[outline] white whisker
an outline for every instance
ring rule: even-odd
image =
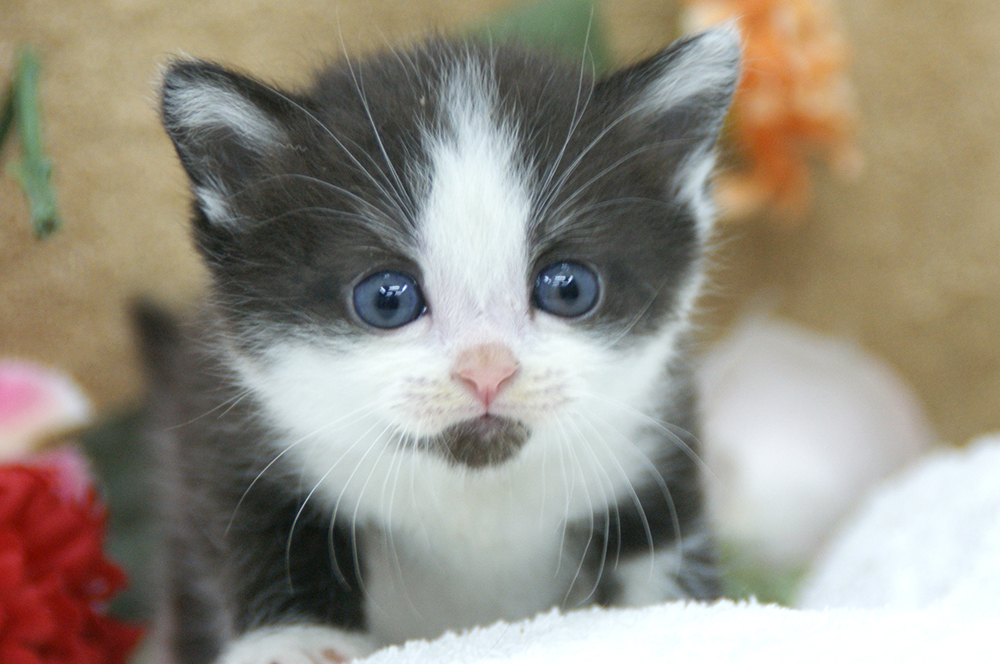
[[[609,404],[641,419],[643,423],[655,429],[664,435],[693,462],[697,465],[699,469],[705,476],[714,481],[719,481],[713,471],[692,446],[683,440],[682,435],[697,440],[693,433],[648,414],[639,409],[615,399],[608,395],[581,391],[581,396],[591,398],[602,403]]]
[[[351,446],[347,448],[336,462],[330,466],[327,470],[313,486],[304,499],[298,509],[290,527],[285,556],[289,583],[291,583],[290,558],[293,539],[296,526],[309,501],[337,466],[359,445],[365,440],[365,436],[378,425],[374,424],[359,436]],[[368,454],[378,443],[381,438],[390,427],[386,426],[375,439],[369,442],[368,448],[349,478],[345,485],[346,489],[361,463]],[[335,523],[337,515],[336,507],[331,518]],[[360,578],[360,570],[356,570]],[[337,503],[339,507],[339,497]],[[352,527],[352,537],[354,532]],[[343,490],[340,495],[343,496]]]
[[[268,470],[290,451],[302,443],[321,434],[329,432],[335,425],[340,424],[348,419],[356,416],[360,413],[362,417],[376,411],[374,406],[369,405],[355,410],[346,414],[322,427],[316,429],[310,433],[301,437],[287,445],[260,470],[244,491],[234,508],[224,532],[224,536],[228,534],[240,508],[249,493]],[[354,418],[350,423],[358,421]]]
[[[616,429],[605,421],[598,418],[601,423],[621,438],[643,465],[667,502],[670,513],[673,529],[678,546],[682,546],[682,532],[679,517],[669,484],[655,463],[633,442],[631,438]],[[648,522],[636,496],[637,506],[640,510],[650,546],[650,553],[653,554],[653,544]],[[620,464],[616,458],[616,463]]]
[[[582,443],[581,447],[590,454],[592,465],[598,472],[599,476],[604,482],[598,485],[601,489],[605,510],[604,527],[602,541],[602,550],[599,564],[592,589],[584,597],[584,602],[592,597],[597,590],[604,571],[607,557],[610,533],[610,511],[609,507],[613,507],[619,528],[619,546],[620,544],[620,513],[614,485],[604,466],[589,443],[588,439],[579,428],[573,418],[569,418],[570,423],[574,426],[578,434],[578,439]],[[611,493],[610,497],[604,489],[603,483],[606,483]],[[626,476],[626,483],[631,487]]]

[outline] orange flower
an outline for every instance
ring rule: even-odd
[[[736,166],[717,180],[717,199],[724,216],[742,218],[770,210],[786,223],[795,221],[807,211],[811,198],[810,158],[819,157],[839,174],[852,175],[860,169],[862,159],[854,144],[855,118],[852,87],[847,77],[848,51],[829,0],[686,0],[682,21],[685,31],[696,31],[720,22],[736,20],[744,37],[744,69],[731,114],[728,138],[735,150]]]

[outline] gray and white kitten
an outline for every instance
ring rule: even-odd
[[[708,186],[717,138],[738,77],[739,39],[733,28],[719,28],[682,41],[648,60],[604,78],[522,49],[441,40],[323,69],[304,93],[286,92],[207,62],[179,61],[168,67],[162,85],[162,116],[196,196],[193,236],[212,274],[212,294],[200,319],[183,328],[150,309],[141,314],[166,462],[167,561],[164,631],[168,662],[289,664],[355,657],[385,645],[503,619],[520,619],[554,606],[639,605],[675,598],[715,598],[719,592],[712,541],[706,530],[697,462],[695,410],[683,343],[702,273],[702,251],[713,219]]]

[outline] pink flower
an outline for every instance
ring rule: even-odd
[[[35,455],[26,454],[60,434],[84,424],[90,419],[90,406],[76,387],[65,376],[24,362],[0,361],[0,458],[20,457],[21,461],[0,466],[0,664],[123,664],[142,634],[142,630],[104,615],[105,603],[127,583],[123,571],[103,555],[107,513],[92,484],[85,458],[69,445]]]
[[[62,374],[25,362],[7,360],[0,362],[0,459],[8,459],[22,455],[34,449],[47,438],[86,424],[91,416],[90,406],[77,387]]]

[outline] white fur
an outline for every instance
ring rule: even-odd
[[[658,116],[693,97],[713,93],[732,86],[739,74],[740,49],[740,34],[734,23],[730,23],[707,31],[697,36],[665,70],[660,77],[649,85],[635,108],[639,116]],[[706,147],[693,152],[682,165],[675,177],[674,185],[678,198],[692,205],[703,240],[707,237],[715,217],[715,208],[706,188],[715,166],[716,156],[714,151]]]
[[[645,606],[667,600],[686,598],[687,594],[681,582],[685,573],[689,573],[691,563],[684,561],[688,551],[701,551],[706,545],[704,532],[687,536],[677,544],[625,560],[617,562],[614,571],[621,590],[619,604],[623,606]]]
[[[177,86],[170,88],[170,94],[164,100],[164,105],[172,124],[195,132],[206,131],[222,127],[227,128],[239,135],[248,147],[271,145],[282,141],[284,135],[280,127],[271,120],[268,115],[244,97],[241,93],[218,84],[201,81],[193,81],[182,87]]]
[[[384,642],[394,643],[493,622],[501,616],[529,616],[543,608],[563,604],[578,567],[579,557],[560,551],[557,532],[549,531],[538,522],[521,516],[496,524],[462,522],[465,538],[456,532],[437,542],[427,541],[437,533],[428,533],[425,539],[373,531],[365,540],[367,572],[365,586],[367,598],[366,617],[369,628]],[[580,582],[584,595],[591,590],[592,584]]]
[[[486,74],[473,61],[453,72],[444,89],[441,102],[448,125],[443,135],[425,135],[431,165],[429,194],[420,218],[420,249],[424,271],[423,288],[428,298],[437,304],[433,310],[435,330],[453,346],[467,348],[485,342],[499,342],[512,347],[519,342],[520,324],[528,310],[528,269],[527,232],[531,210],[530,184],[519,159],[515,127],[497,125],[491,116],[494,92]],[[474,259],[488,255],[488,261]]]
[[[734,24],[727,24],[702,33],[694,38],[671,63],[669,67],[659,79],[649,85],[638,105],[639,113],[657,115],[693,97],[730,87],[737,75],[740,57],[740,33]]]
[[[688,203],[694,212],[698,230],[702,240],[706,240],[710,235],[716,216],[716,207],[711,197],[708,184],[715,168],[716,160],[715,151],[706,149],[695,152],[682,164],[675,178],[676,195],[679,199]]]
[[[612,504],[630,500],[630,483],[647,478],[653,443],[636,434],[647,421],[651,393],[672,350],[674,330],[627,354],[604,351],[550,320],[532,335],[534,352],[521,354],[522,375],[496,399],[498,406],[532,425],[533,435],[517,458],[500,467],[474,471],[453,467],[434,455],[401,446],[399,436],[429,434],[471,415],[473,403],[428,351],[416,344],[379,348],[388,338],[340,356],[304,345],[275,351],[274,371],[249,380],[264,397],[276,421],[290,425],[289,436],[275,454],[285,449],[306,484],[317,488],[310,500],[320,500],[365,532],[370,523],[390,533],[382,558],[367,561],[373,574],[368,592],[372,616],[390,616],[395,620],[373,618],[373,632],[387,643],[405,637],[436,635],[444,625],[459,627],[477,623],[482,616],[525,617],[565,598],[579,559],[560,549],[566,520],[584,519]],[[460,592],[450,610],[391,606],[393,597],[416,603],[440,592],[445,583]],[[427,380],[425,392],[415,395],[406,391],[408,381]],[[351,382],[332,383],[330,376],[353,376]],[[426,425],[415,416],[422,407],[428,410]],[[519,586],[530,591],[508,596]],[[493,613],[499,603],[504,613]]]
[[[164,106],[173,126],[181,127],[196,136],[221,128],[227,129],[238,135],[246,148],[259,153],[287,141],[283,130],[263,111],[238,92],[218,83],[198,80],[189,82],[182,86],[172,86],[164,100]],[[195,187],[194,191],[205,214],[214,224],[231,225],[235,221],[227,199],[231,193],[222,181],[212,179],[204,186]]]
[[[425,135],[431,160],[426,201],[420,215],[419,257],[429,314],[400,329],[356,341],[288,339],[273,347],[266,363],[241,362],[243,380],[261,397],[276,426],[288,432],[272,453],[287,457],[302,483],[313,488],[308,500],[320,502],[356,527],[365,556],[367,613],[373,635],[385,644],[499,618],[518,619],[593,590],[592,580],[578,579],[581,552],[565,546],[565,524],[633,499],[632,484],[646,481],[652,471],[648,457],[660,443],[641,434],[660,396],[657,390],[680,328],[670,325],[657,336],[627,350],[619,350],[544,312],[530,313],[527,226],[533,183],[522,167],[513,127],[497,126],[491,113],[493,91],[481,70],[471,67],[456,71],[442,93],[448,120],[445,135]],[[484,342],[500,342],[512,350],[521,366],[490,407],[491,412],[524,421],[533,433],[519,455],[503,465],[474,471],[450,465],[437,456],[414,448],[412,442],[482,413],[482,404],[450,375],[454,360],[465,348]]]
[[[372,653],[378,646],[371,638],[364,635],[324,626],[302,625],[292,625],[253,631],[232,642],[219,657],[215,664],[332,664],[362,657]]]
[[[216,183],[211,187],[199,186],[194,187],[194,192],[197,197],[202,210],[212,223],[224,226],[233,224],[235,221],[229,204],[226,199],[227,195],[225,187],[220,183]]]

